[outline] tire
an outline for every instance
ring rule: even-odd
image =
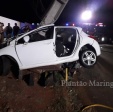
[[[0,58],[0,75],[2,75],[3,71],[3,64],[1,56]]]
[[[19,79],[20,71],[18,66],[17,63],[16,63],[13,61],[11,61],[11,66],[12,64],[11,69],[11,71],[13,76],[15,79]]]
[[[81,51],[79,59],[80,63],[83,67],[88,68],[92,67],[96,64],[97,60],[97,57],[95,52],[91,50],[88,50],[88,49],[84,51]]]
[[[1,76],[5,76],[9,74],[11,65],[10,62],[10,60],[6,57],[1,57],[0,60],[0,74]]]

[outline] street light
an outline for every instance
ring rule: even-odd
[[[83,12],[81,16],[82,20],[88,20],[92,18],[92,12],[89,10],[87,10]]]

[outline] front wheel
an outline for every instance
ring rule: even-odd
[[[91,50],[84,50],[86,51],[82,51],[80,54],[80,58],[79,56],[80,63],[83,67],[88,68],[89,68],[95,65],[97,60],[97,57],[95,52]]]
[[[10,62],[10,60],[6,57],[0,57],[0,74],[1,76],[5,76],[9,74],[11,65]]]

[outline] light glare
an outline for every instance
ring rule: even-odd
[[[66,22],[66,26],[69,26],[68,22],[67,24]]]
[[[103,36],[101,40],[104,41],[105,41],[105,38]]]
[[[82,18],[83,20],[87,20],[91,19],[92,15],[92,12],[90,11],[84,11],[82,14]]]

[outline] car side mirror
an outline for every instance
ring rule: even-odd
[[[25,43],[28,43],[30,39],[30,37],[29,36],[25,36],[24,39]]]

